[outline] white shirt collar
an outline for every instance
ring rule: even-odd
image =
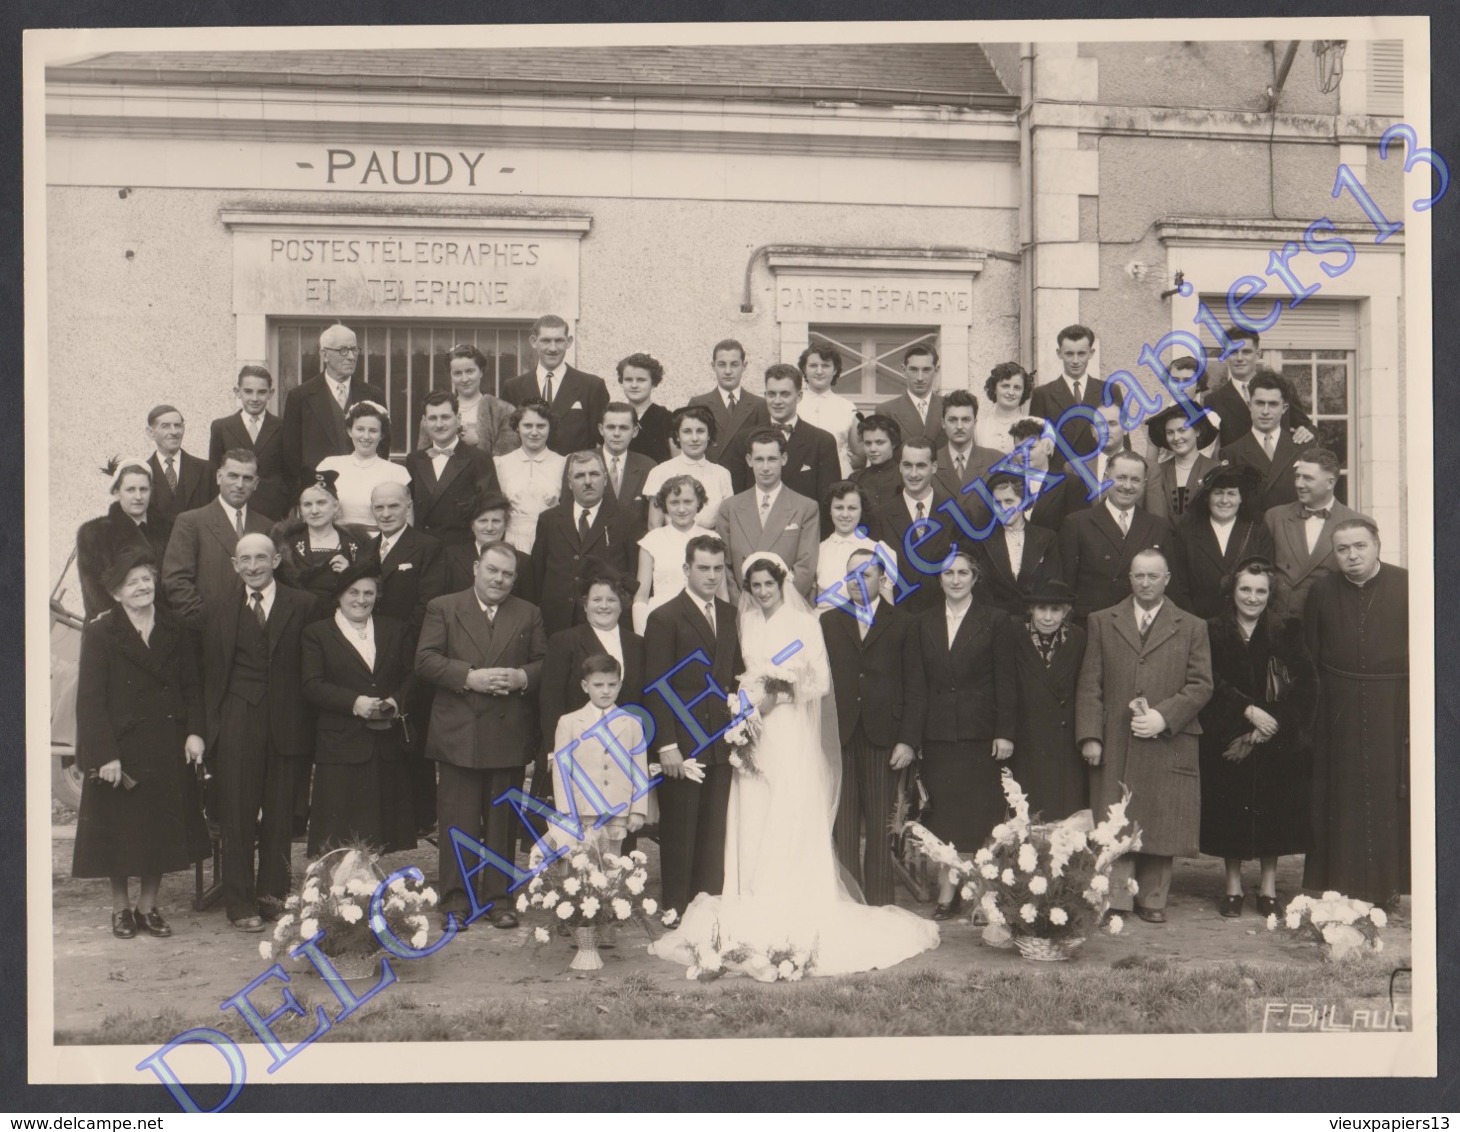
[[[926,517],[931,515],[934,493],[929,492],[926,497],[920,500],[915,498],[904,489],[902,495],[907,507],[909,515],[916,516],[916,508],[920,502],[924,507]]]
[[[744,400],[745,394],[742,388],[738,387],[733,391],[728,391],[722,386],[717,386],[723,403],[728,411],[730,407],[729,401],[732,394],[736,399],[738,404]]]
[[[496,610],[500,610],[500,603],[490,606],[482,600],[479,593],[473,588],[473,595],[477,603],[485,614],[489,608]]]
[[[387,535],[382,531],[380,534],[381,541],[380,548],[380,557],[382,560],[387,556],[404,532],[405,528],[404,526],[391,535]]]
[[[1111,516],[1118,526],[1121,522],[1120,511],[1111,498],[1107,495],[1103,502]],[[1133,523],[1134,506],[1125,512],[1130,518]]]
[[[590,624],[590,627],[609,654],[619,661],[622,667],[623,661],[621,636],[618,629],[602,630]]]
[[[263,609],[266,619],[270,614],[277,590],[277,586],[275,580],[271,578],[268,584],[258,591],[262,598]],[[253,591],[246,587],[245,602],[250,610],[253,606],[252,595]]]
[[[1154,608],[1148,611],[1143,609],[1132,595],[1132,603],[1135,616],[1138,626],[1143,617],[1149,617],[1152,621],[1164,606],[1165,602],[1164,596],[1157,604]]]
[[[264,422],[268,411],[267,407],[256,416],[249,413],[241,407],[240,410],[240,415],[246,425],[251,420],[260,425]]]
[[[241,508],[235,508],[231,505],[225,502],[221,495],[217,497],[217,501],[227,517],[230,525],[236,525],[236,511],[242,511],[243,519],[246,528],[249,514],[247,503]]]
[[[167,459],[173,460],[174,468],[180,470],[182,459],[182,452],[181,448],[175,455],[170,456],[157,447],[156,452],[156,457],[159,467],[165,468]]]
[[[783,422],[772,422],[772,426],[783,431],[794,430],[799,420],[799,414]]]
[[[768,497],[769,498],[770,508],[774,507],[783,486],[783,483],[778,483],[775,487],[769,490],[763,489],[757,484],[754,488],[757,509],[759,509],[763,500]]]
[[[452,440],[447,447],[438,451],[440,447],[432,440],[431,447],[428,452],[433,460],[439,457],[444,458],[448,458],[453,455],[461,441],[460,435]]]
[[[564,375],[567,367],[566,362],[562,362],[556,367],[550,371],[539,361],[536,371],[540,391],[546,377],[550,374],[555,382],[560,380]]]
[[[588,522],[591,527],[596,520],[599,510],[602,505],[602,500],[598,503],[586,509]],[[576,527],[579,516],[585,509],[574,500],[572,506],[573,521]]]

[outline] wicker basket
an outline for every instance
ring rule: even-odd
[[[1032,936],[1015,935],[1013,943],[1025,960],[1048,962],[1066,961],[1071,958],[1074,951],[1085,941],[1083,937],[1054,940]]]
[[[378,949],[367,954],[351,953],[325,957],[341,978],[350,981],[376,978],[383,952]],[[313,963],[307,963],[305,969],[319,975]]]
[[[603,969],[604,963],[597,949],[597,928],[593,925],[576,927],[574,933],[578,951],[569,966],[573,970],[590,971]]]

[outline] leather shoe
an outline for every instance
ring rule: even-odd
[[[519,923],[518,918],[512,910],[505,908],[496,908],[490,914],[490,920],[493,926],[500,929],[512,929],[517,927]]]
[[[1219,903],[1219,911],[1221,916],[1225,918],[1240,918],[1244,899],[1243,894],[1227,894]]]
[[[118,938],[127,939],[134,938],[138,932],[132,909],[125,908],[119,911],[114,911],[111,916],[112,932]]]
[[[249,933],[260,933],[265,930],[263,920],[257,915],[229,921],[232,928],[240,932]]]
[[[1259,894],[1256,898],[1256,905],[1258,913],[1265,918],[1269,915],[1277,914],[1279,910],[1278,901],[1276,897],[1270,897]]]
[[[1138,905],[1135,910],[1140,919],[1148,923],[1163,924],[1167,922],[1167,918],[1163,910],[1157,909],[1149,909]]]
[[[442,909],[441,916],[443,931],[447,926],[448,919],[454,915],[458,932],[464,932],[469,930],[471,925],[468,921],[469,912],[464,909]]]
[[[143,931],[152,936],[162,938],[169,937],[173,934],[171,928],[155,907],[146,913],[136,910],[134,914],[134,921],[138,930]]]
[[[266,922],[277,922],[282,916],[285,910],[283,902],[273,897],[261,897],[258,902],[259,912],[259,917]]]

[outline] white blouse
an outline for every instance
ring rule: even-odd
[[[346,640],[360,656],[370,670],[374,671],[376,659],[376,648],[373,616],[367,619],[364,635],[347,619],[342,611],[336,610],[334,621]]]
[[[849,477],[853,469],[849,438],[857,423],[856,406],[852,401],[829,390],[824,393],[815,393],[808,385],[797,408],[799,418],[832,434],[836,441],[842,478]]]
[[[1009,429],[1013,424],[1025,419],[1042,420],[1042,418],[1033,417],[1022,409],[1017,415],[1007,418],[1000,417],[995,410],[982,409],[975,425],[975,443],[980,446],[998,450],[1007,453],[1012,452],[1015,446],[1013,439],[1009,436]]]
[[[538,515],[559,503],[566,458],[545,448],[534,458],[522,448],[493,458],[502,491],[512,508],[505,539],[523,553],[531,553],[535,540]]]

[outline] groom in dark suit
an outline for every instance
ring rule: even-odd
[[[566,354],[573,341],[565,320],[557,315],[542,315],[532,327],[528,340],[537,357],[537,367],[508,380],[503,386],[503,398],[517,407],[537,397],[547,401],[551,408],[551,428],[549,446],[553,452],[563,455],[597,446],[599,439],[599,425],[609,400],[608,388],[601,377],[578,370],[566,364]]]
[[[854,550],[849,559],[847,589],[856,609],[829,609],[820,616],[835,692],[842,757],[841,788],[834,829],[838,859],[859,882],[869,905],[895,904],[894,878],[886,831],[901,771],[913,762],[918,720],[923,716],[921,683],[911,677],[918,664],[915,620],[879,596],[884,574],[882,565],[869,549]]]
[[[725,576],[727,551],[721,539],[708,535],[691,538],[686,547],[686,590],[650,613],[644,635],[645,673],[654,678],[645,688],[655,725],[654,755],[663,767],[664,780],[659,784],[662,904],[681,914],[697,893],[721,894],[723,887],[727,810],[732,774],[727,746],[719,737],[732,718],[726,701],[742,666],[734,607],[715,596]]]

